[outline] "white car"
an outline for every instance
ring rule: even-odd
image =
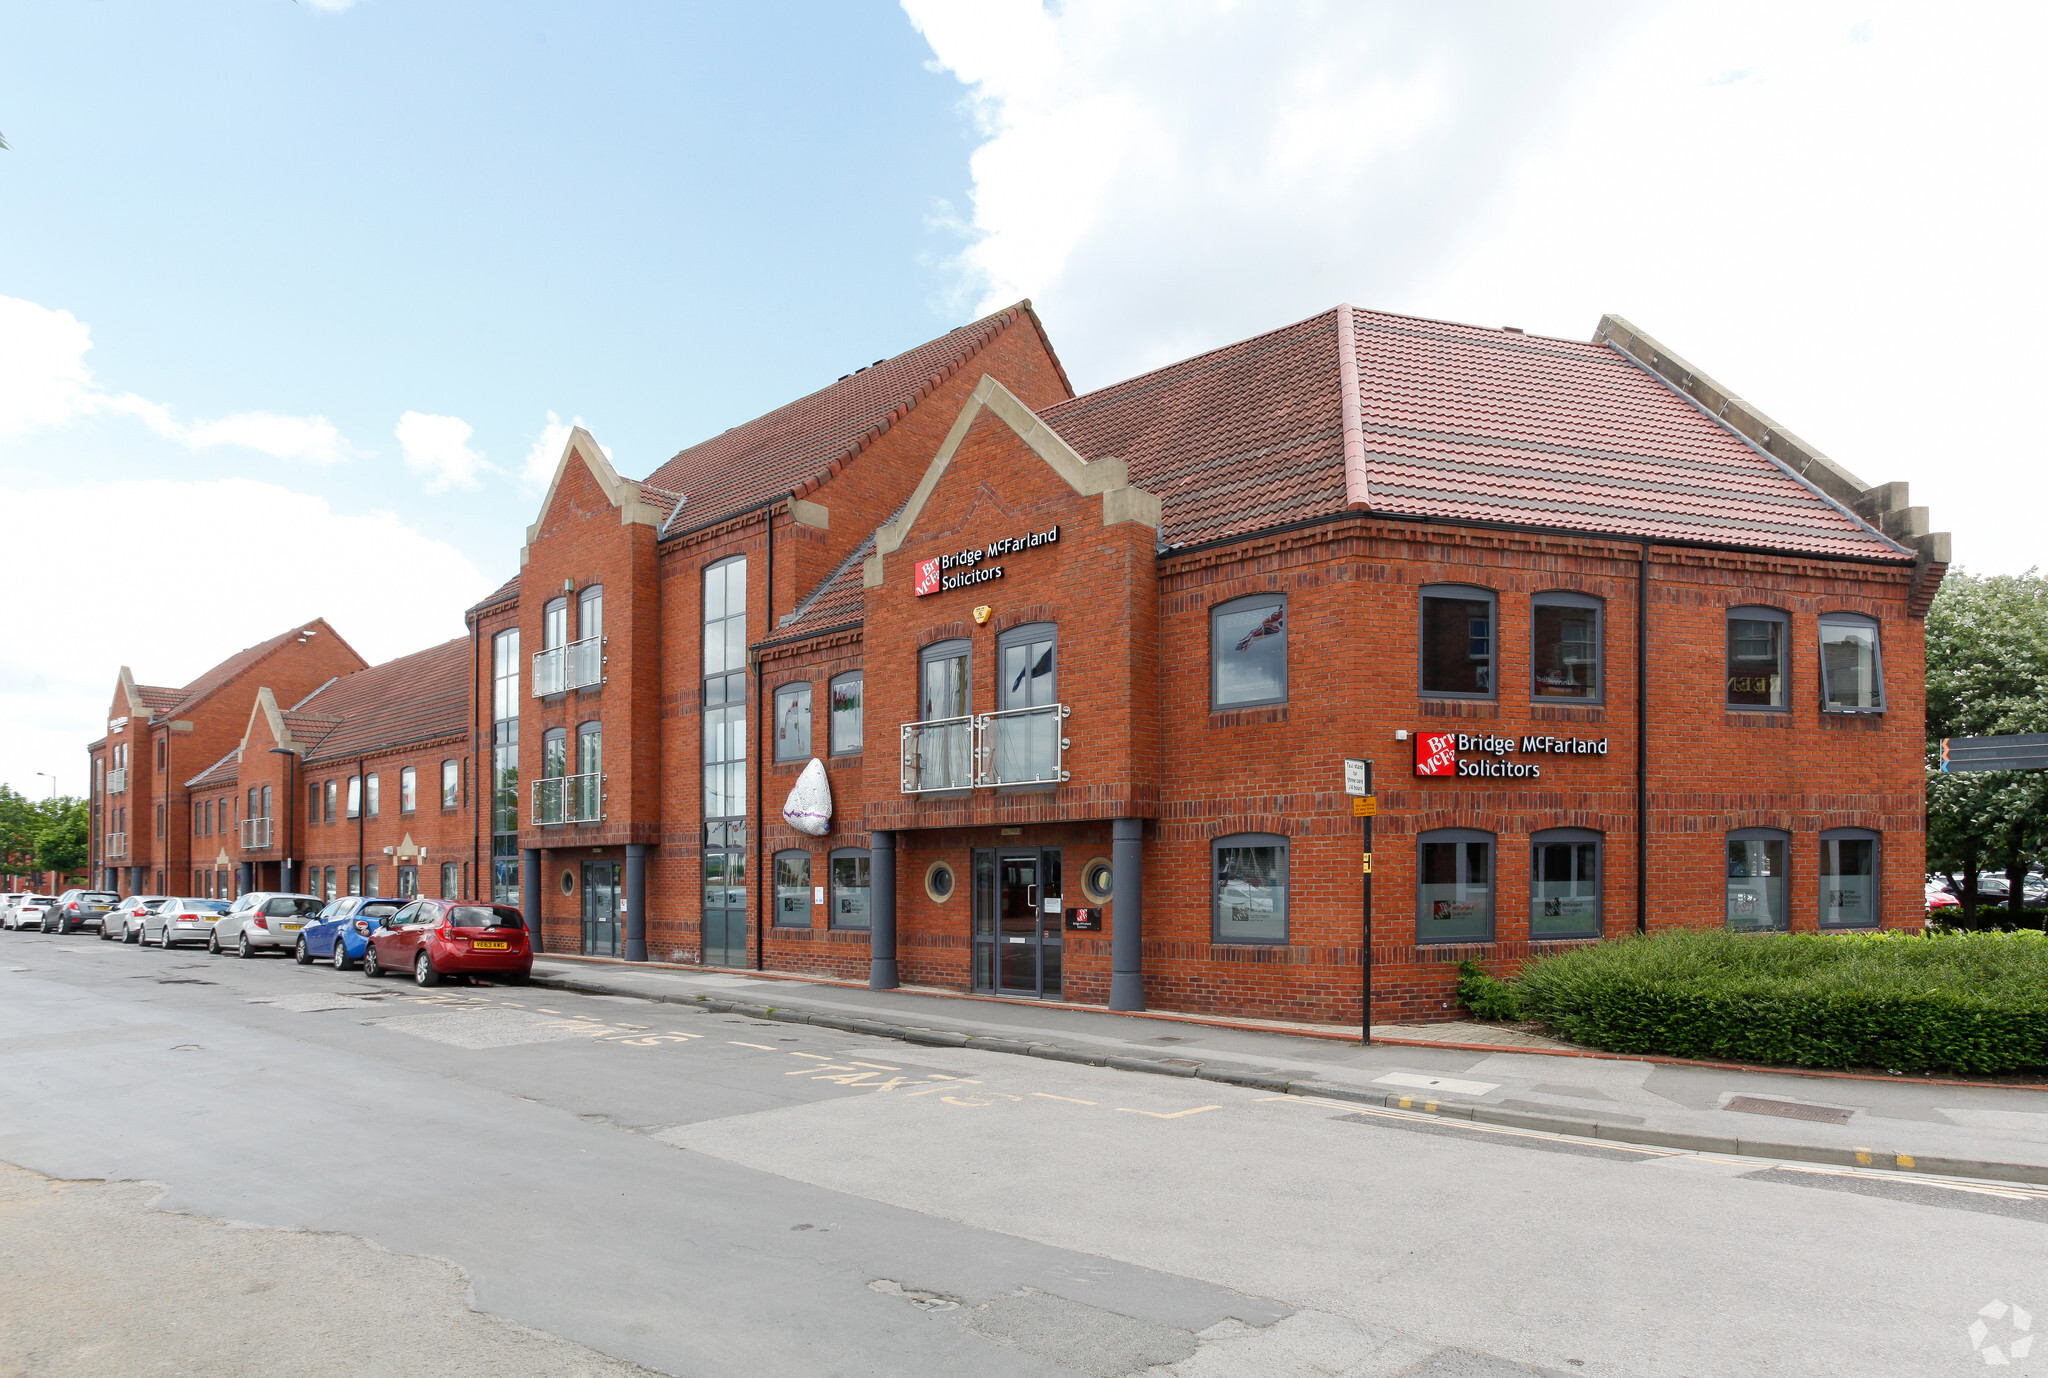
[[[258,951],[269,949],[290,951],[295,947],[300,929],[319,914],[326,902],[303,892],[253,892],[242,895],[215,924],[206,949],[216,955],[231,947],[242,958],[253,957]]]
[[[121,900],[106,917],[101,929],[102,939],[134,943],[138,941],[145,916],[167,902],[167,897],[151,895],[134,895]]]
[[[152,908],[142,919],[139,940],[141,946],[149,946],[154,938],[166,951],[185,942],[211,938],[216,923],[230,908],[229,901],[203,898],[171,898]]]
[[[58,902],[54,896],[34,894],[27,894],[19,897],[7,914],[5,925],[18,931],[28,929],[41,930],[45,913]]]

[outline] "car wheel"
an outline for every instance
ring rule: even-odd
[[[434,969],[429,954],[422,950],[417,956],[414,965],[414,973],[416,984],[422,987],[430,987],[438,985],[443,977]]]
[[[300,966],[311,965],[313,958],[302,935],[296,942],[294,954],[294,960]]]
[[[245,931],[238,940],[236,955],[242,959],[251,959],[256,953]]]
[[[374,944],[366,945],[366,950],[363,960],[363,973],[368,978],[377,980],[383,973]]]
[[[346,945],[341,935],[337,934],[335,938],[330,961],[334,970],[344,972],[348,970],[350,965],[346,950]]]
[[[109,935],[106,924],[103,922],[100,927],[98,934],[99,939],[104,942],[109,940]]]
[[[209,936],[207,950],[210,955],[218,956],[222,954],[223,950],[219,942],[218,933]]]
[[[132,943],[140,944],[142,937],[146,935],[142,929],[129,930],[124,924],[122,939],[123,944]],[[168,934],[168,927],[166,927],[166,937]]]
[[[166,953],[178,945],[173,940],[168,924],[167,924],[159,939],[159,945]],[[141,934],[141,938],[146,938],[146,929]]]

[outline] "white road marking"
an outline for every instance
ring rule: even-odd
[[[1036,1097],[1092,1106],[1099,1104],[1099,1102],[1055,1095],[1048,1093],[1031,1093]]]
[[[1169,1119],[1179,1118],[1223,1108],[1216,1105],[1208,1105],[1175,1112],[1152,1112],[1123,1107],[1118,1108],[1119,1113],[1136,1113],[1154,1118]]]
[[[762,1045],[732,1040],[728,1040],[728,1043],[733,1046],[741,1046],[764,1051],[778,1051],[770,1045]]]
[[[1477,1082],[1405,1072],[1393,1072],[1375,1078],[1376,1083],[1473,1095],[1483,1095],[1500,1088],[1498,1083]]]

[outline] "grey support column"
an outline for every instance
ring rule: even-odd
[[[1112,883],[1112,973],[1108,1008],[1119,1011],[1143,1011],[1145,1007],[1142,949],[1143,937],[1143,819],[1130,818],[1113,820]]]
[[[251,865],[247,862],[237,863],[237,896],[248,893],[253,887],[251,883]]]
[[[530,945],[534,952],[543,951],[543,935],[541,919],[542,883],[539,849],[521,849],[521,871],[522,909],[528,928]]]
[[[871,963],[870,988],[878,990],[896,989],[899,985],[896,931],[896,859],[894,834],[888,831],[871,832],[870,851],[870,919]]]
[[[627,844],[624,882],[625,924],[622,951],[625,960],[639,962],[647,961],[645,914],[645,878],[646,848],[645,844]]]

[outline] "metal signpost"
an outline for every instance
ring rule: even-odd
[[[1945,773],[2048,769],[2048,734],[2018,734],[2012,735],[1977,736],[1942,739],[1940,770]]]
[[[1372,881],[1373,819],[1377,811],[1377,799],[1372,793],[1372,761],[1347,758],[1344,762],[1345,793],[1352,797],[1354,815],[1362,820],[1362,932],[1361,965],[1362,999],[1361,1030],[1362,1043],[1369,1046],[1372,1006],[1371,980],[1372,972]]]

